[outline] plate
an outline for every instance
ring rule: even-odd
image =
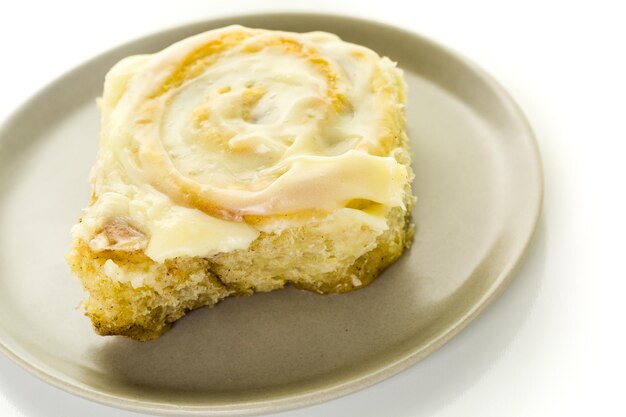
[[[58,79],[21,107],[0,129],[0,350],[29,371],[64,390],[105,404],[143,412],[183,415],[223,415],[261,413],[303,406],[344,395],[387,378],[423,359],[466,326],[503,288],[528,247],[541,212],[542,174],[536,143],[524,116],[506,93],[491,77],[463,58],[418,35],[378,23],[346,17],[309,14],[266,14],[217,19],[168,30],[123,45],[95,58]],[[115,62],[128,55],[154,52],[191,34],[235,23],[256,27],[294,31],[324,30],[336,33],[345,40],[363,44],[397,61],[405,73],[409,88],[407,119],[414,152],[415,190],[419,200],[412,216],[418,228],[412,248],[369,287],[348,294],[323,296],[291,288],[270,293],[226,300],[214,308],[197,310],[178,322],[172,330],[156,341],[141,343],[120,337],[98,337],[78,306],[84,294],[63,260],[71,242],[69,232],[90,194],[86,180],[96,153],[99,122],[95,99],[100,94],[104,75]]]

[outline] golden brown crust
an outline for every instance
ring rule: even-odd
[[[207,260],[200,258],[176,259],[158,264],[139,252],[108,251],[94,252],[82,240],[75,240],[74,249],[68,256],[68,260],[74,272],[81,280],[90,297],[83,303],[87,316],[91,319],[95,329],[100,335],[123,335],[138,340],[148,340],[156,338],[169,328],[170,324],[182,316],[188,311],[206,305],[212,305],[232,293],[209,271]],[[143,273],[151,274],[157,280],[156,285],[134,288],[131,282],[119,282],[106,275],[104,265],[109,259],[128,275]]]

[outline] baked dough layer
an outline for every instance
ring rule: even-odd
[[[312,219],[304,225],[292,227],[279,234],[262,234],[248,249],[219,254],[211,258],[193,257],[177,257],[158,264],[140,252],[103,251],[94,253],[83,240],[77,240],[68,260],[73,270],[81,279],[90,296],[83,303],[86,314],[90,317],[97,332],[102,335],[124,335],[140,341],[153,339],[159,336],[188,311],[205,306],[212,306],[227,296],[249,295],[254,292],[278,289],[290,283],[300,288],[321,293],[343,293],[366,286],[387,266],[396,260],[410,243],[413,231],[405,212],[398,208],[389,213],[389,229],[379,235],[365,225],[326,218]],[[107,275],[106,262],[114,262],[121,275],[150,274],[154,284],[133,287],[132,283],[116,280]],[[366,252],[360,256],[355,255],[357,246]]]

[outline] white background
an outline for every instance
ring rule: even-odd
[[[536,240],[520,272],[499,299],[460,335],[418,365],[374,387],[324,404],[280,414],[285,417],[338,416],[486,416],[626,415],[625,391],[626,357],[625,329],[626,309],[626,220],[625,187],[626,177],[626,11],[619,8],[619,2],[534,1],[513,2],[497,1],[325,1],[125,1],[73,2],[56,0],[44,2],[23,1],[0,5],[0,119],[55,77],[88,58],[133,38],[183,23],[241,12],[285,10],[325,11],[374,18],[416,31],[466,55],[494,75],[521,105],[537,135],[542,154],[546,178],[545,209]],[[138,414],[117,410],[74,397],[33,377],[0,355],[0,416],[53,417],[93,416],[130,417]]]

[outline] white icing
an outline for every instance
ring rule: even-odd
[[[263,31],[234,26],[190,37],[154,55],[134,56],[121,61],[108,73],[102,103],[102,129],[99,154],[91,179],[97,199],[85,212],[82,222],[74,228],[74,235],[90,242],[93,250],[106,249],[106,241],[98,235],[108,219],[122,218],[149,238],[145,253],[158,262],[177,256],[209,256],[216,253],[246,248],[264,229],[280,230],[278,223],[255,226],[245,223],[245,215],[271,216],[309,210],[336,211],[356,217],[380,232],[386,229],[385,216],[389,208],[402,205],[404,188],[408,181],[407,169],[392,156],[381,156],[381,141],[390,131],[389,112],[400,112],[404,87],[395,64],[368,49],[342,41],[334,35],[318,32],[303,34]],[[207,44],[234,33],[242,39],[211,55],[212,61],[191,76],[164,88],[186,59]],[[354,199],[374,201],[379,209],[367,211],[343,208]],[[294,53],[289,42],[302,46]],[[276,39],[287,39],[287,48]],[[385,81],[376,85],[375,76]]]

